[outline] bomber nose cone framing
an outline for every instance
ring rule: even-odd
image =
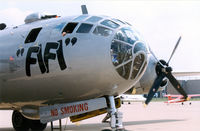
[[[112,39],[111,50],[111,56],[112,62],[115,67],[116,70],[120,76],[127,80],[129,79],[133,80],[137,79],[144,70],[147,64],[147,48],[145,44],[143,43],[139,37],[139,35],[130,28],[126,27],[127,28],[123,28],[117,32],[113,40]]]

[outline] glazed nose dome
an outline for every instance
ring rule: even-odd
[[[119,75],[125,79],[129,79],[134,80],[142,73],[145,67],[146,65],[147,67],[147,48],[144,42],[141,41],[138,35],[139,34],[134,33],[134,31],[130,28],[126,27],[119,30],[112,41],[111,46],[111,56],[112,62],[115,68]]]

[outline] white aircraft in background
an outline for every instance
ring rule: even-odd
[[[171,73],[172,69],[168,66],[169,62],[175,51],[181,38],[180,37],[172,54],[168,62],[161,60],[157,60],[155,56],[137,31],[128,23],[111,17],[90,15],[87,12],[86,6],[82,6],[83,15],[66,17],[60,17],[56,15],[42,15],[34,13],[26,17],[25,24],[9,28],[6,27],[6,24],[0,24],[0,110],[13,110],[12,120],[13,126],[17,131],[25,131],[30,129],[35,130],[44,130],[48,122],[50,122],[68,117],[74,122],[82,120],[105,113],[109,113],[106,119],[110,118],[110,127],[114,129],[122,129],[123,127],[121,118],[117,108],[120,107],[120,101],[117,97],[128,90],[141,90],[142,94],[149,92],[145,104],[149,103],[159,87],[163,82],[163,80],[166,76],[176,89],[187,99],[187,95],[178,82]],[[137,82],[140,86],[134,89]]]
[[[145,102],[146,98],[142,95],[130,95],[122,94],[120,97],[122,104],[124,104],[124,102],[128,102],[128,104],[131,104],[131,102]]]

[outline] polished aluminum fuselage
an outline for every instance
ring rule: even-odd
[[[74,17],[67,17],[65,18],[56,18],[39,21],[0,31],[0,109],[5,109],[20,108],[26,105],[31,105],[40,106],[46,104],[51,104],[76,101],[95,98],[109,95],[116,96],[126,91],[135,85],[145,72],[142,71],[135,80],[122,78],[117,72],[111,60],[111,44],[115,33],[120,29],[112,29],[114,33],[107,37],[98,36],[93,34],[94,27],[100,23],[95,23],[90,32],[86,34],[82,34],[74,32],[73,33],[62,36],[62,33],[54,28],[57,24],[64,23],[73,22]],[[49,59],[49,72],[41,73],[38,63],[30,65],[31,76],[26,76],[26,61],[27,53],[30,47],[41,45],[42,56],[44,56],[45,49],[47,42],[57,42],[61,40],[62,42],[63,55],[66,63],[67,69],[61,70],[58,63],[58,57],[54,60]],[[41,26],[42,28],[35,42],[25,44],[25,40],[30,30]],[[65,41],[68,37],[70,40],[75,37],[77,38],[76,44],[72,45],[72,43],[65,45]],[[25,50],[22,54],[16,55],[17,51],[23,49]],[[37,58],[37,54],[32,54],[31,58]],[[146,61],[148,64],[148,58],[146,53]],[[55,50],[49,50],[55,53]],[[79,24],[84,22],[79,21]],[[127,24],[122,26],[128,26]],[[106,17],[105,19],[110,19]]]

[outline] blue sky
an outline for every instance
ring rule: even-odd
[[[29,14],[33,12],[44,12],[61,15],[62,16],[78,15],[82,13],[79,5],[86,4],[90,14],[99,15],[106,15],[115,17],[128,22],[135,26],[145,39],[155,53],[158,58],[168,60],[176,42],[181,34],[182,39],[180,44],[174,56],[171,61],[170,65],[173,67],[174,71],[200,71],[200,44],[199,40],[200,28],[200,2],[196,1],[171,1],[138,1],[124,0],[126,1],[119,0],[103,1],[87,0],[89,1],[83,0],[80,1],[76,0],[71,1],[69,0],[31,0],[27,1],[23,0],[8,0],[3,2],[3,7],[1,4],[0,11],[0,22],[4,22],[11,26],[23,24],[24,18]]]

